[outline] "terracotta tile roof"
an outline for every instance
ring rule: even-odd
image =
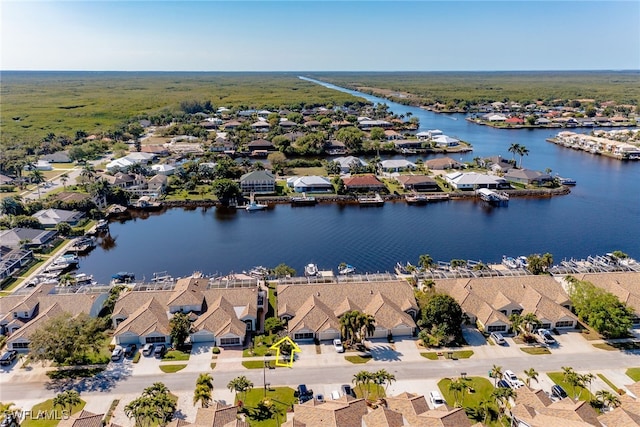
[[[166,306],[157,301],[155,298],[151,298],[123,321],[119,324],[114,332],[114,336],[127,332],[135,333],[136,335],[143,336],[155,332],[165,335],[168,335],[170,331],[169,320],[167,315]]]
[[[350,401],[340,400],[328,401],[322,404],[316,405],[299,404],[294,406],[294,420],[303,424],[293,424],[314,427],[362,427],[362,417],[367,414],[368,410],[364,399],[355,399]]]
[[[515,398],[516,405],[525,405],[532,408],[536,409],[545,407],[549,406],[552,402],[550,398],[546,394],[542,389],[534,390],[527,386],[523,386],[516,390],[516,400]]]
[[[206,289],[208,285],[208,278],[201,278],[188,277],[177,280],[171,296],[167,302],[167,306],[184,306],[201,305],[204,299],[202,291]]]
[[[429,407],[424,396],[406,392],[404,392],[396,396],[387,397],[386,399],[387,407],[390,409],[400,413],[408,420],[410,424],[418,424],[418,415],[430,410]]]
[[[213,332],[215,336],[224,335],[230,333],[239,336],[244,336],[246,332],[246,324],[237,317],[234,308],[224,297],[221,296],[209,306],[207,311],[194,322],[193,326],[196,331],[205,330]]]
[[[62,419],[58,424],[59,427],[102,427],[102,421],[104,417],[104,414],[95,414],[88,411],[83,410],[65,419]]]
[[[603,425],[609,427],[636,427],[640,426],[640,415],[632,412],[627,411],[624,407],[619,407],[611,411],[598,416],[598,421]]]
[[[384,184],[376,177],[372,175],[359,175],[346,178],[342,178],[345,187],[350,188],[364,187],[371,188],[384,188]]]
[[[376,409],[372,411],[365,415],[362,419],[367,427],[401,427],[405,425],[403,419],[403,415],[395,411],[380,406]]]

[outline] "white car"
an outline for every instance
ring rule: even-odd
[[[447,404],[441,395],[440,392],[436,391],[431,391],[429,394],[429,398],[434,408],[434,409],[444,405]]]
[[[491,340],[496,344],[499,345],[503,345],[507,342],[506,341],[504,337],[501,333],[496,332],[492,332],[490,335]]]
[[[345,352],[344,347],[340,339],[334,339],[333,342],[334,347],[337,353],[341,353]]]
[[[537,332],[538,334],[545,344],[549,345],[553,345],[557,343],[557,341],[552,337],[551,332],[545,329],[538,329]]]
[[[503,374],[503,375],[502,379],[506,381],[510,386],[511,388],[516,389],[521,387],[525,384],[516,376],[514,372],[510,370],[506,370]]]

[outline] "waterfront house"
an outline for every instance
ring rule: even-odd
[[[512,116],[505,120],[505,123],[512,125],[522,125],[524,124],[524,120],[520,117],[516,116]]]
[[[342,178],[346,191],[359,192],[381,191],[386,189],[385,185],[374,175],[357,175],[346,178]]]
[[[396,172],[407,171],[411,171],[416,169],[416,164],[405,159],[393,159],[391,160],[382,160],[380,166],[383,172],[391,173]]]
[[[291,188],[293,188],[295,192],[299,193],[306,192],[310,193],[327,192],[333,192],[334,188],[328,177],[314,176],[304,176],[302,177],[290,177],[287,181],[287,185]]]
[[[465,165],[449,157],[439,157],[437,158],[431,159],[424,162],[425,167],[432,170],[460,169]]]
[[[357,157],[351,156],[344,157],[338,157],[332,160],[340,165],[340,174],[346,174],[350,173],[352,167],[356,166],[359,167],[365,167],[369,164]]]
[[[483,161],[486,167],[487,167],[494,173],[504,173],[513,168],[514,168],[515,162],[513,161],[505,161],[502,157],[498,155],[499,156],[494,156],[484,159]]]
[[[258,139],[252,141],[247,144],[247,146],[250,151],[261,150],[271,151],[275,149],[274,148],[273,144],[269,141],[264,139]]]
[[[435,179],[425,175],[401,175],[396,178],[400,183],[404,189],[410,191],[426,192],[441,191]]]
[[[264,170],[256,170],[243,175],[240,179],[240,187],[243,194],[271,194],[275,192],[275,177],[271,172]]]
[[[394,144],[395,148],[399,150],[416,149],[422,148],[423,140],[417,139],[401,139],[399,140],[394,140]]]
[[[464,173],[460,172],[453,172],[445,175],[446,181],[454,188],[460,190],[472,190],[480,188],[498,189],[509,188],[510,186],[507,181],[503,178],[495,176],[473,172]]]
[[[153,170],[157,174],[167,176],[173,175],[175,172],[176,167],[172,165],[168,164],[156,164],[151,166],[151,170]]]
[[[385,129],[391,128],[393,126],[390,122],[383,120],[373,120],[366,118],[358,118],[358,127],[364,130],[372,129],[377,127]]]
[[[42,249],[53,244],[58,234],[58,232],[54,230],[45,230],[25,228],[21,228],[17,227],[9,230],[0,230],[0,241],[4,246],[16,249],[23,248],[34,250]]]
[[[547,183],[553,182],[553,178],[549,174],[541,173],[542,172],[526,169],[519,169],[511,168],[508,172],[504,174],[504,178],[508,181],[528,185],[532,185],[541,186]]]
[[[446,135],[440,135],[438,136],[437,136],[432,139],[436,146],[443,148],[459,146],[460,142],[458,139],[450,137]]]
[[[436,280],[436,289],[452,296],[460,305],[463,311],[472,323],[476,324],[480,330],[487,333],[494,332],[507,333],[511,327],[510,315],[533,313],[542,323],[542,328],[549,329],[571,329],[576,327],[578,319],[571,311],[572,304],[568,295],[560,283],[550,276],[524,276],[520,277],[499,277],[485,278]]]
[[[397,140],[402,139],[402,135],[397,132],[397,131],[389,129],[388,129],[384,131],[385,137],[387,141],[393,141]]]
[[[412,335],[416,326],[415,321],[418,311],[412,287],[405,281],[395,281],[393,282],[367,282],[290,285],[278,285],[278,318],[288,321],[288,335],[295,340],[330,340],[340,337],[340,329],[339,318],[346,312],[355,310],[373,315],[376,321],[376,328],[373,338],[385,338],[390,334],[395,337]]]
[[[109,185],[121,188],[127,190],[139,187],[143,185],[146,181],[146,179],[143,175],[139,174],[131,174],[120,172],[118,172],[113,175],[105,174],[100,177],[106,181]]]
[[[5,246],[0,246],[0,281],[11,276],[16,272],[20,270],[28,264],[33,258],[33,253],[31,250],[18,248],[16,249]]]
[[[489,121],[490,122],[505,122],[507,119],[507,117],[501,114],[489,114],[491,115],[487,115],[485,119]]]
[[[162,174],[157,174],[150,178],[147,182],[147,191],[143,191],[143,196],[150,196],[157,197],[162,194],[163,194],[167,185],[168,179],[166,175]]]
[[[74,227],[86,215],[82,212],[59,209],[50,209],[41,210],[33,214],[33,217],[37,219],[45,228],[53,228],[57,225],[64,222]]]

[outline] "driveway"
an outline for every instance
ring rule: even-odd
[[[194,372],[203,373],[210,372],[213,354],[212,350],[214,342],[208,343],[195,343],[193,344],[189,360],[185,369],[186,372]]]

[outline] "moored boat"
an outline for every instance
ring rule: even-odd
[[[427,203],[429,198],[425,195],[419,194],[413,193],[415,194],[409,194],[405,195],[405,199],[407,203],[407,204],[414,205],[422,205]]]
[[[355,272],[356,268],[353,266],[349,264],[345,264],[343,263],[338,266],[338,270],[339,274],[344,275],[351,274]]]
[[[310,263],[306,265],[304,270],[306,276],[316,276],[318,273],[318,268],[316,264]]]
[[[245,210],[250,211],[254,211],[265,210],[268,206],[264,204],[260,204],[254,201],[252,201],[247,205],[245,206]]]
[[[134,273],[124,272],[118,272],[112,276],[112,282],[115,283],[129,283],[135,280],[135,275]]]
[[[502,260],[502,264],[508,268],[513,269],[515,269],[519,267],[517,260],[512,257],[503,256]]]

